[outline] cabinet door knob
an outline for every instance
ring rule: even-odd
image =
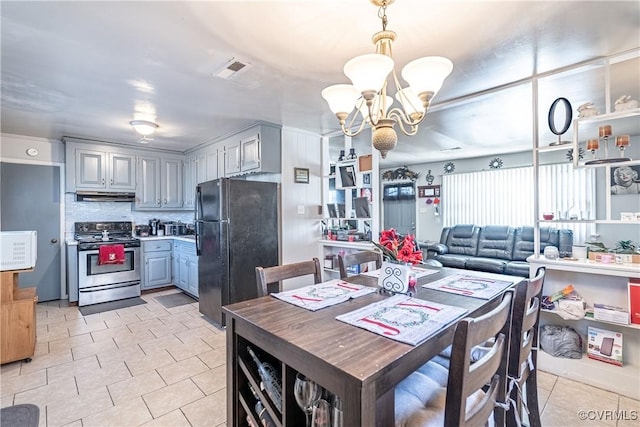
[[[165,198],[163,203],[166,205],[167,203],[167,199]]]
[[[110,185],[113,185],[113,179],[110,179]]]
[[[157,205],[159,206],[161,203],[160,199],[157,199]]]
[[[105,182],[105,180],[103,177],[102,179],[102,183],[104,186]]]
[[[52,238],[50,242],[54,244],[55,244],[59,241],[57,239],[53,238]]]

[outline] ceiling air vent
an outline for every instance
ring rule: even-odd
[[[229,79],[234,77],[238,74],[247,70],[251,65],[247,62],[236,58],[232,58],[223,68],[214,74],[216,76],[225,79]]]

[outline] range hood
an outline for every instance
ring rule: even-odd
[[[135,193],[125,192],[110,192],[88,191],[76,191],[76,201],[91,202],[135,202]]]

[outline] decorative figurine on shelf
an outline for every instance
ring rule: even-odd
[[[348,153],[347,159],[349,160],[353,160],[357,159],[357,154],[356,156],[355,150],[354,148],[350,148],[349,155]]]
[[[600,114],[599,109],[598,111],[595,107],[593,102],[588,102],[581,105],[577,108],[578,114],[578,118],[585,118],[595,116]]]
[[[615,101],[614,108],[616,112],[623,111],[633,110],[638,108],[639,104],[638,100],[634,100],[628,95],[623,95]]]
[[[345,150],[340,150],[340,153],[338,159],[339,162],[345,160]]]

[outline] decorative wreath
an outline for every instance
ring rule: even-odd
[[[444,173],[451,173],[455,170],[455,166],[453,162],[447,162],[444,166]]]
[[[503,161],[498,157],[496,157],[489,162],[489,165],[491,169],[498,169],[502,167],[503,165]]]
[[[581,146],[578,151],[578,158],[579,160],[583,160],[584,159],[585,151]],[[571,162],[573,161],[573,149],[569,149],[566,155],[566,157],[570,163]]]

